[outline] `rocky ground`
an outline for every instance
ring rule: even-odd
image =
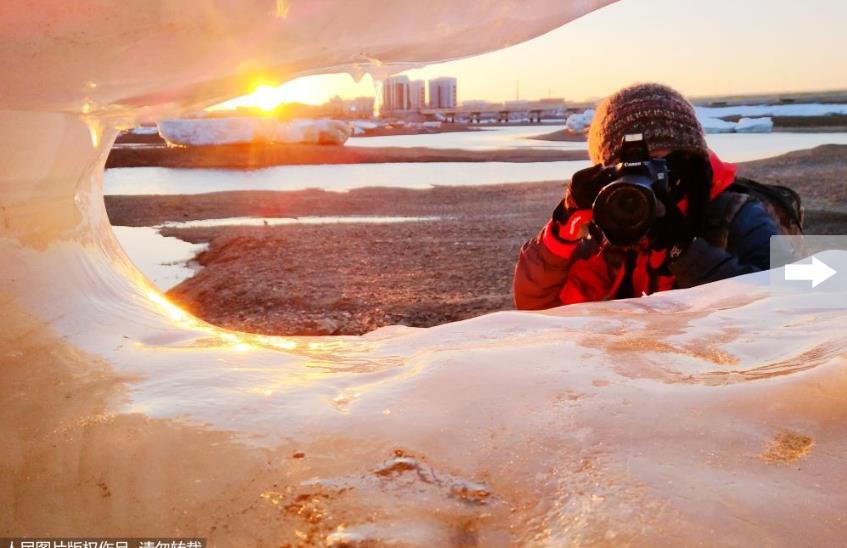
[[[169,291],[169,298],[205,320],[234,329],[273,334],[360,334],[390,323],[424,327],[512,308],[511,283],[512,271],[520,244],[537,232],[562,194],[562,182],[470,187],[440,187],[429,190],[361,189],[342,194],[318,191],[276,192],[232,192],[186,196],[106,196],[106,203],[113,225],[148,226],[166,221],[241,216],[369,215],[441,217],[439,221],[376,225],[353,224],[167,229],[161,233],[193,242],[209,242],[209,249],[196,258],[204,267],[198,274]],[[785,184],[801,192],[807,207],[807,234],[847,234],[847,146],[826,146],[740,165],[741,174],[765,182]]]

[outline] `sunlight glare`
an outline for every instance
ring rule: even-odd
[[[249,98],[253,105],[266,112],[270,112],[277,108],[285,100],[281,97],[282,93],[282,87],[276,88],[266,85],[262,85],[257,87],[253,93],[245,97],[245,99]]]
[[[357,83],[350,74],[344,73],[333,74],[309,76],[298,78],[281,85],[276,85],[266,81],[256,84],[252,93],[209,107],[209,111],[231,110],[242,108],[255,108],[267,113],[274,112],[287,103],[300,103],[310,105],[321,105],[337,95],[344,98],[351,98],[359,96],[374,96],[374,86],[372,78],[364,77]]]
[[[209,110],[225,110],[241,108],[257,108],[264,112],[269,113],[275,111],[282,105],[288,103],[300,103],[314,105],[320,104],[328,98],[331,90],[323,88],[318,81],[312,78],[300,78],[286,83],[280,86],[276,86],[265,84],[258,85],[252,93],[217,105]]]

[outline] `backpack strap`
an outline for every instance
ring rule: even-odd
[[[720,194],[710,203],[707,218],[704,237],[710,243],[722,249],[727,249],[731,225],[741,210],[752,198],[748,194],[730,191],[725,191]]]

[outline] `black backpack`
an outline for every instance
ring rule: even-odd
[[[804,213],[800,196],[797,192],[785,186],[765,184],[746,178],[737,177],[733,183],[725,190],[729,191],[722,201],[723,212],[718,223],[707,228],[708,240],[712,243],[726,249],[731,225],[736,216],[748,201],[753,200],[760,202],[775,221],[781,235],[803,235]]]
[[[775,218],[782,234],[798,235],[803,233],[804,215],[801,198],[797,192],[790,188],[779,185],[764,184],[750,179],[738,177],[732,185],[730,185],[729,190],[750,196],[763,204],[768,212]]]

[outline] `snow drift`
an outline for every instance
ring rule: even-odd
[[[707,133],[725,133],[729,132],[746,133],[770,133],[773,129],[773,117],[804,117],[838,115],[847,115],[847,105],[839,104],[830,104],[810,103],[806,104],[730,106],[722,107],[695,107],[698,118]],[[738,122],[730,122],[721,118],[741,116]]]
[[[7,0],[0,12],[0,65],[9,73],[0,95],[0,289],[2,374],[0,535],[83,536],[198,535],[218,546],[368,543],[443,544],[636,544],[724,542],[737,545],[834,544],[845,537],[847,421],[844,310],[831,308],[844,294],[769,295],[764,274],[632,301],[568,307],[544,313],[502,313],[430,329],[386,328],[366,336],[317,339],[255,336],[214,328],[172,306],[131,264],[113,237],[102,202],[102,168],[117,126],[130,127],[138,116],[163,118],[244,92],[258,73],[288,78],[299,71],[396,67],[478,53],[539,35],[609,1],[533,1],[513,3],[430,1],[422,11],[418,2],[273,1],[79,0],[70,11],[66,2]]]
[[[704,130],[707,134],[714,133],[770,133],[773,129],[774,124],[771,118],[767,117],[763,118],[742,118],[737,122],[733,122],[715,118],[699,116],[698,118]]]
[[[345,122],[327,119],[313,120],[294,120],[287,122],[281,122],[277,120],[251,117],[232,117],[226,118],[176,119],[158,121],[159,134],[171,145],[186,145],[195,146],[252,143],[294,143],[343,145],[350,136],[352,128]]]
[[[709,107],[699,106],[695,108],[699,116],[717,118],[721,118],[733,116],[748,117],[772,117],[795,116],[804,117],[838,115],[847,115],[847,104],[805,103],[801,104],[757,105],[746,105],[715,107]]]
[[[726,121],[712,115],[709,111],[696,108],[698,119],[706,133],[767,133],[771,132],[773,128],[773,121],[770,117],[754,118],[742,118],[737,122]],[[595,114],[595,109],[589,109],[581,113],[570,114],[565,123],[565,128],[575,133],[587,133]]]

